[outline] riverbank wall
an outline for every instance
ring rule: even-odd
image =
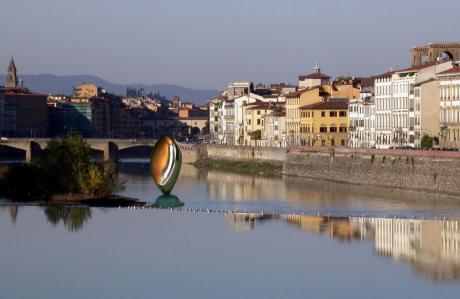
[[[186,150],[182,149],[184,162],[193,163],[201,159],[258,162],[267,162],[277,165],[283,165],[283,175],[295,176],[334,181],[346,183],[423,191],[460,196],[460,152],[405,150],[354,149],[346,148],[308,148],[304,147],[274,148],[212,145],[201,145],[197,146],[188,146]]]

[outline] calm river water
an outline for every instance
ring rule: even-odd
[[[185,204],[181,209],[171,210],[43,206],[24,206],[0,199],[0,298],[371,298],[457,298],[460,293],[460,201],[440,196],[293,178],[266,178],[202,170],[185,164],[173,193]],[[153,203],[160,194],[150,177],[148,164],[122,163],[120,176],[127,184],[122,194]]]

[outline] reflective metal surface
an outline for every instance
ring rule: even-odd
[[[157,198],[154,205],[155,205],[155,207],[163,209],[174,208],[180,207],[184,205],[184,203],[180,201],[181,200],[177,197],[173,195],[169,194],[170,195],[162,195]]]
[[[172,190],[177,180],[180,173],[182,158],[180,149],[173,139],[168,136],[163,136],[156,143],[151,156],[151,174],[155,182],[161,191],[165,194],[169,194]]]

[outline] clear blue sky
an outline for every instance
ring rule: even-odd
[[[97,75],[115,83],[173,83],[195,88],[210,88],[223,89],[230,81],[249,80],[256,82],[294,82],[300,73],[310,73],[315,62],[319,63],[323,72],[333,75],[367,75],[385,72],[391,67],[401,67],[409,64],[409,51],[410,46],[437,41],[460,41],[459,0],[389,0],[375,1],[365,0],[331,1],[283,0],[183,0],[77,0],[16,0],[4,2],[0,10],[1,39],[0,48],[0,62],[1,74],[6,69],[10,54],[14,55],[20,72],[26,74],[51,73],[60,75],[81,74]]]

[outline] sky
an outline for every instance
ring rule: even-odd
[[[295,83],[299,75],[311,73],[315,63],[319,63],[322,72],[334,76],[363,76],[379,74],[387,71],[392,67],[404,67],[410,64],[409,47],[439,41],[460,41],[460,28],[458,21],[460,1],[456,0],[347,0],[312,1],[306,0],[118,0],[4,0],[0,13],[0,73],[5,73],[10,56],[14,56],[19,73],[30,74],[49,73],[59,75],[95,75],[114,83],[178,84],[186,87],[224,89],[231,81],[251,81],[256,83],[281,82]]]

